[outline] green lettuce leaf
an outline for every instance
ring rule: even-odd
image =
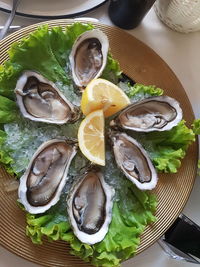
[[[181,164],[181,160],[185,155],[189,145],[193,142],[195,141],[195,136],[192,130],[188,128],[185,124],[185,121],[181,121],[178,125],[171,130],[154,134],[149,134],[148,139],[149,140],[154,140],[154,148],[150,153],[150,155],[153,160],[153,162],[158,170],[161,171],[172,173],[176,173]]]
[[[183,159],[190,144],[195,141],[195,136],[192,130],[187,127],[183,119],[177,126],[173,127],[170,131],[158,132],[154,132],[133,135],[144,147],[147,151],[155,166],[158,171],[168,173],[176,173],[178,169],[181,165],[181,159]]]
[[[41,245],[43,236],[47,236],[49,240],[63,240],[69,242],[72,249],[71,253],[79,257],[88,262],[89,261],[96,266],[119,266],[120,262],[131,257],[135,254],[140,243],[140,235],[144,230],[147,224],[154,222],[156,219],[154,215],[156,209],[157,201],[155,195],[143,192],[138,189],[129,182],[126,181],[124,186],[128,185],[128,193],[125,200],[122,191],[121,193],[119,201],[114,203],[112,221],[109,228],[109,231],[103,241],[92,246],[82,243],[76,238],[71,230],[67,217],[67,216],[62,213],[57,212],[53,214],[51,210],[44,215],[35,215],[27,214],[27,224],[26,233],[31,238],[33,243]],[[56,210],[59,210],[59,204],[57,204]]]
[[[68,232],[71,228],[69,223],[66,221],[60,221],[59,223],[55,215],[42,215],[38,216],[27,213],[26,220],[27,218],[27,223],[26,232],[27,236],[29,236],[34,244],[42,244],[42,238],[43,236],[47,236],[49,241],[63,240],[67,241],[69,234],[72,235],[72,233],[68,233]]]
[[[37,71],[48,79],[54,82],[59,81],[63,82],[65,84],[69,84],[69,79],[67,78],[65,70],[61,67],[54,54],[51,47],[51,37],[55,35],[50,34],[48,25],[43,25],[45,26],[40,27],[35,31],[30,34],[28,38],[24,38],[17,42],[12,45],[9,51],[10,62],[20,65],[21,69],[20,74],[24,70],[32,70]]]
[[[158,96],[163,95],[163,90],[153,85],[145,85],[136,83],[136,84],[133,85],[135,86],[131,86],[129,83],[126,91],[126,92],[129,98],[135,101],[139,101],[146,98],[154,96]]]
[[[14,99],[14,91],[16,84],[16,82],[22,70],[21,66],[17,64],[13,64],[9,61],[7,61],[3,64],[5,65],[0,65],[0,95],[2,95],[10,99]]]
[[[122,72],[121,73],[119,62],[112,57],[111,53],[108,54],[107,62],[106,66],[103,72],[101,77],[104,79],[108,80],[116,84],[117,84]]]
[[[0,95],[0,123],[8,123],[17,120],[19,117],[19,111],[17,106],[15,102],[7,98]]]
[[[4,144],[6,140],[7,136],[5,132],[1,130],[0,131],[0,163],[3,164],[9,174],[10,173],[12,176],[14,173],[12,167],[10,166],[13,162],[13,159],[11,158],[8,150],[4,149]]]
[[[195,119],[192,125],[193,128],[193,132],[197,135],[199,135],[200,133],[200,119],[196,119],[196,121]]]
[[[195,119],[192,125],[193,129],[192,127],[194,134],[199,135],[200,135],[200,119],[196,119],[196,121]],[[200,175],[200,158],[198,161],[198,167],[199,171],[198,169],[198,175]]]

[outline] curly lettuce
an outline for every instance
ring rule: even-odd
[[[125,199],[122,191],[121,194],[120,201],[114,203],[112,219],[109,229],[109,231],[103,241],[94,245],[82,244],[74,235],[69,224],[66,212],[65,213],[59,202],[53,209],[53,213],[51,209],[43,215],[35,215],[27,214],[27,225],[26,232],[34,244],[42,244],[42,239],[45,235],[50,241],[59,240],[63,240],[69,242],[72,249],[71,253],[96,266],[103,266],[108,267],[119,266],[122,261],[129,258],[135,254],[140,243],[140,236],[147,224],[153,223],[156,219],[154,215],[156,209],[157,203],[155,195],[145,192],[143,192],[138,189],[129,182],[124,184],[124,186],[128,186],[128,193]]]
[[[160,88],[157,87],[153,85],[145,85],[137,83],[133,85],[135,86],[131,86],[130,84],[127,85],[126,92],[129,98],[134,101],[139,101],[146,98],[155,96],[159,96],[163,95],[164,91]]]
[[[193,132],[197,135],[199,135],[200,133],[200,119],[196,119],[196,121],[195,119],[192,125],[193,128]]]
[[[193,131],[196,135],[200,135],[200,119],[196,119],[196,121],[195,119],[192,125],[193,129]],[[198,169],[198,175],[200,175],[200,158],[198,161],[198,167],[199,171]]]
[[[104,79],[108,80],[116,84],[117,84],[122,72],[121,73],[119,62],[114,59],[113,58],[111,54],[109,53],[108,52],[107,62],[106,66],[103,72],[101,77]]]
[[[7,135],[4,131],[0,130],[0,163],[3,164],[9,174],[10,173],[12,176],[14,173],[13,168],[11,166],[12,163],[14,163],[14,161],[10,155],[9,151],[8,149],[4,149],[4,145],[7,137]]]
[[[17,106],[15,102],[5,97],[0,95],[0,124],[3,124],[12,122],[17,120],[19,116],[19,111]]]
[[[152,133],[147,134],[144,142],[144,146],[148,145],[149,142],[153,143],[150,150],[148,151],[153,162],[155,166],[158,171],[162,171],[166,173],[176,173],[181,165],[181,160],[185,157],[188,147],[191,143],[195,141],[195,136],[192,130],[185,125],[185,121],[182,120],[179,124],[169,131]]]

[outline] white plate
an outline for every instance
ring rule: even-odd
[[[107,1],[108,0],[53,0],[21,0],[17,9],[17,14],[19,15],[33,17],[57,18],[68,17],[72,17],[74,16],[83,14],[94,9],[98,7]],[[0,0],[0,10],[7,11],[7,12],[11,10],[12,2],[12,0]]]

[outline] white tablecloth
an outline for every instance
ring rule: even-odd
[[[200,32],[185,34],[178,33],[173,31],[164,25],[157,17],[152,9],[147,15],[139,27],[128,32],[149,46],[160,55],[176,74],[186,91],[193,107],[196,117],[200,117],[200,107],[199,109],[200,96]],[[134,266],[147,267],[196,267],[195,264],[177,261],[170,258],[166,255],[156,242],[155,244],[146,250],[146,251],[122,264],[123,267],[130,267]],[[192,193],[183,213],[200,225],[200,178],[197,177]],[[39,265],[33,264],[9,252],[0,246],[0,267],[39,267]],[[94,17],[100,20],[100,22],[111,25],[112,24],[107,14],[107,4],[86,15],[87,16]],[[16,17],[12,25],[26,25],[39,22],[41,20],[20,17]],[[0,11],[0,25],[3,25],[8,15]]]

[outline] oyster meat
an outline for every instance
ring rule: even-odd
[[[18,105],[23,116],[31,120],[56,124],[63,124],[67,122],[72,122],[78,119],[79,115],[78,109],[71,103],[64,96],[55,85],[54,83],[45,78],[37,72],[29,71],[25,71],[21,76],[17,82],[15,90]]]
[[[97,168],[94,167],[89,169],[82,175],[78,179],[75,183],[71,190],[67,201],[68,211],[69,218],[73,229],[74,233],[81,242],[89,244],[94,244],[103,240],[108,230],[110,222],[112,217],[113,197],[115,192],[113,188],[106,183],[102,174]]]
[[[118,126],[124,129],[126,129],[140,132],[163,131],[170,130],[180,122],[182,118],[182,110],[178,102],[174,99],[170,97],[166,96],[159,96],[155,97],[151,97],[135,103],[131,104],[119,113],[119,114],[115,119],[111,121],[110,126]]]
[[[136,140],[124,133],[112,131],[110,133],[110,137],[112,144],[113,149],[116,162],[118,166],[128,179],[136,185],[139,189],[144,190],[151,190],[156,186],[157,182],[157,174],[155,169],[147,153],[143,148]]]
[[[72,50],[69,57],[73,79],[76,85],[81,89],[87,86],[87,85],[92,79],[97,78],[101,75],[106,65],[107,61],[107,57],[109,46],[108,38],[102,31],[96,29],[87,31],[80,35],[74,43]]]
[[[27,211],[33,214],[43,213],[58,202],[60,195],[68,177],[68,170],[71,162],[77,151],[77,144],[71,141],[60,140],[58,139],[53,139],[42,144],[38,149],[33,156],[25,173],[20,179],[20,183],[18,191],[19,200],[24,206]]]

